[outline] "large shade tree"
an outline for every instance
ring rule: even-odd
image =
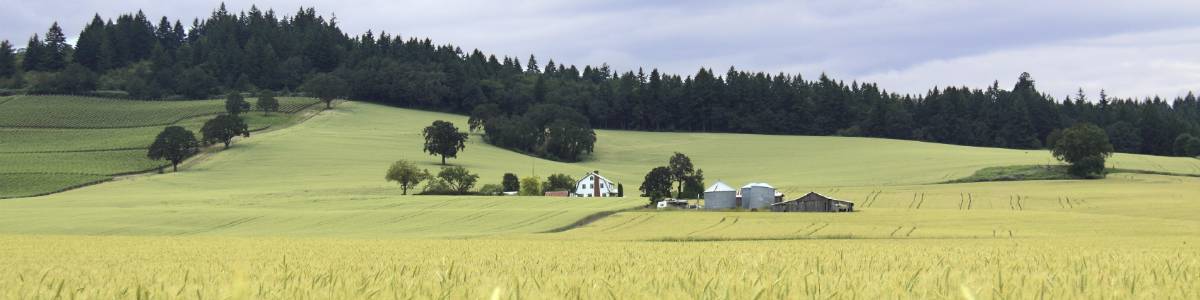
[[[675,152],[671,158],[670,158],[667,166],[670,172],[671,180],[677,184],[677,194],[681,194],[686,181],[695,174],[695,170],[690,158],[683,153]]]
[[[504,173],[502,181],[503,190],[506,192],[515,192],[520,190],[520,183],[519,179],[516,174],[510,173]]]
[[[171,162],[174,171],[177,171],[177,167],[179,163],[196,152],[197,146],[197,141],[194,134],[190,131],[180,126],[169,126],[159,133],[150,147],[148,153],[148,158],[155,160],[165,159]]]
[[[213,144],[220,142],[224,144],[224,148],[228,148],[233,138],[237,136],[243,136],[248,137],[250,133],[247,125],[241,117],[234,115],[226,115],[222,114],[205,122],[201,129],[204,143]]]
[[[468,139],[468,134],[460,131],[450,122],[439,120],[434,122],[423,130],[423,135],[425,140],[424,151],[431,155],[440,156],[442,165],[446,165],[446,158],[456,158],[459,151],[465,150],[465,143]]]
[[[655,204],[663,199],[670,197],[672,185],[672,176],[669,168],[660,166],[653,169],[645,175],[644,179],[639,189],[644,197],[650,198],[651,205]]]
[[[1088,178],[1099,178],[1104,176],[1105,159],[1110,156],[1114,150],[1104,130],[1090,123],[1080,123],[1062,131],[1054,140],[1051,151],[1055,158],[1070,164],[1069,171],[1072,175]]]

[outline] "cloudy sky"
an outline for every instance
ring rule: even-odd
[[[252,3],[290,16],[299,6],[314,6],[324,15],[335,15],[343,30],[357,34],[370,29],[410,37],[429,37],[440,43],[452,43],[467,49],[477,48],[492,54],[526,57],[530,54],[576,65],[607,63],[619,69],[654,67],[673,73],[693,74],[701,65],[723,71],[732,65],[744,70],[797,73],[812,78],[823,72],[840,79],[879,82],[883,88],[904,93],[921,93],[933,86],[960,85],[983,87],[995,80],[1009,88],[1021,71],[1033,73],[1040,89],[1060,98],[1082,87],[1093,96],[1103,87],[1111,95],[1122,97],[1156,95],[1172,97],[1190,90],[1200,90],[1200,1],[1029,1],[1017,0],[995,1],[848,0],[828,1],[589,1],[459,1],[455,0],[425,1],[290,1],[266,0]],[[161,16],[189,21],[209,14],[221,1],[0,0],[0,39],[14,40],[21,47],[33,32],[44,32],[51,22],[60,22],[72,39],[95,12],[106,18],[141,9],[156,20]],[[229,10],[249,9],[251,2],[228,1]]]

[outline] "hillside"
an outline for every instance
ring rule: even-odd
[[[165,164],[161,161],[153,161],[146,158],[146,149],[164,126],[179,125],[198,133],[199,129],[209,117],[225,111],[223,100],[171,101],[139,101],[70,96],[21,96],[0,97],[0,198],[28,196],[57,191],[69,187],[106,180],[118,175],[151,170]],[[317,100],[309,98],[280,97],[280,113],[249,112],[244,116],[251,130],[262,130],[292,122],[302,116],[301,112],[316,104]]]
[[[0,232],[75,234],[196,234],[275,235],[432,236],[495,232],[536,232],[565,225],[597,211],[636,206],[645,202],[635,197],[579,206],[577,199],[545,199],[528,202],[519,198],[473,197],[400,197],[398,187],[383,180],[383,173],[392,161],[407,158],[436,173],[438,159],[421,152],[420,128],[437,119],[450,120],[465,127],[465,117],[396,108],[352,101],[288,129],[260,134],[188,167],[184,172],[127,179],[43,197],[1,201]],[[1005,183],[942,185],[921,185],[964,176],[985,166],[1049,163],[1048,152],[965,147],[884,139],[720,134],[694,134],[600,131],[596,155],[582,163],[568,164],[537,159],[487,145],[474,134],[460,158],[449,161],[481,175],[480,184],[497,183],[505,171],[528,177],[534,170],[542,177],[559,172],[577,176],[593,169],[623,183],[633,195],[642,175],[653,166],[662,165],[673,151],[686,152],[707,175],[710,183],[720,178],[736,186],[751,181],[767,181],[794,195],[812,190],[859,202],[862,209],[915,207],[910,198],[917,192],[929,194],[923,209],[951,209],[959,201],[957,194],[995,186],[997,190],[976,196],[989,202],[987,209],[995,209],[1014,187],[1031,188],[1020,193],[1035,196],[1026,206],[1053,209],[1063,205],[1048,201],[1063,190],[1048,184]],[[528,210],[547,213],[507,213],[511,219],[539,223],[519,231],[504,230],[511,222],[482,222],[482,227],[458,228],[449,232],[413,230],[428,225],[395,224],[398,217],[412,212],[431,209],[429,218],[476,218],[474,208],[487,211]],[[1194,172],[1200,160],[1119,154],[1110,161],[1124,168],[1178,172]],[[1112,186],[1121,176],[1109,180],[1066,184],[1086,192],[1088,185]],[[94,163],[63,165],[64,169],[94,168],[98,170],[112,167]],[[491,204],[455,205],[473,199]],[[180,219],[172,215],[197,213],[201,216]],[[29,169],[48,168],[31,161]],[[446,202],[429,208],[427,201]],[[1095,196],[1075,196],[1095,201]]]

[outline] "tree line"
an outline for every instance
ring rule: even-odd
[[[1197,155],[1190,145],[1200,136],[1200,103],[1193,94],[1175,98],[1122,99],[1109,97],[1102,91],[1095,98],[1081,92],[1058,99],[1037,90],[1033,77],[1023,73],[1009,90],[996,83],[984,88],[942,87],[918,95],[892,93],[873,83],[844,82],[821,75],[813,79],[794,74],[771,74],[730,69],[721,73],[705,67],[687,76],[642,69],[619,72],[606,65],[579,67],[536,58],[498,57],[475,50],[467,52],[453,45],[383,33],[345,34],[334,19],[326,19],[311,8],[302,8],[290,17],[252,7],[248,12],[231,13],[222,6],[205,19],[194,19],[186,29],[182,22],[161,18],[155,26],[142,12],[120,16],[114,21],[96,16],[82,31],[77,45],[68,45],[56,23],[42,36],[33,35],[24,51],[14,51],[10,43],[0,44],[0,77],[8,87],[25,88],[32,92],[75,92],[96,89],[124,90],[134,97],[152,98],[173,95],[186,98],[203,98],[223,91],[240,90],[296,91],[311,77],[323,76],[345,89],[337,96],[392,105],[480,116],[486,141],[512,149],[572,162],[591,149],[587,137],[592,129],[858,136],[916,140],[964,145],[1027,149],[1048,148],[1051,133],[1083,122],[1095,124],[1108,135],[1116,151],[1162,155]],[[528,116],[533,110],[573,111],[548,120]],[[554,129],[570,139],[556,139],[545,132]]]

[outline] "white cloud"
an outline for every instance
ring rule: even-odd
[[[985,87],[998,78],[1002,86],[1009,89],[1020,72],[1031,72],[1040,90],[1060,99],[1082,87],[1093,99],[1103,87],[1110,96],[1127,97],[1142,97],[1152,95],[1172,97],[1200,89],[1200,27],[1196,28],[1168,30],[1134,34],[1123,34],[1100,38],[1068,41],[1047,45],[993,52],[957,58],[925,62],[910,68],[880,72],[863,76],[865,80],[879,82],[881,86],[905,93],[923,93],[933,86],[956,86]]]

